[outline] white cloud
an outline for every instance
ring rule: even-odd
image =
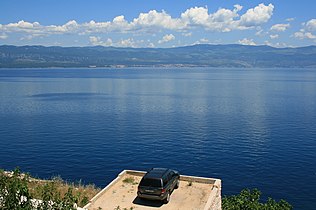
[[[214,13],[209,14],[208,9],[209,8],[203,7],[196,7],[188,9],[183,13],[181,15],[181,20],[189,27],[195,27],[199,26],[204,28],[207,30],[219,31],[224,32],[228,32],[234,29],[239,29],[238,26],[238,21],[234,19],[240,16],[239,15],[238,13],[242,8],[242,6],[238,5],[234,5],[234,9],[232,10],[220,8]]]
[[[267,33],[265,32],[264,31],[264,30],[260,28],[261,29],[257,29],[259,30],[254,34],[257,36],[263,36]]]
[[[204,38],[203,38],[199,40],[201,44],[202,43],[208,43],[210,41],[208,39]]]
[[[2,25],[2,26],[0,29],[2,31],[7,33],[16,32],[34,33],[42,33],[40,32],[44,29],[43,28],[39,23],[40,22],[32,22],[34,23],[27,22],[23,20],[22,20],[15,23],[10,23],[6,25]]]
[[[110,31],[117,31],[119,32],[123,30],[124,31],[128,31],[132,29],[131,25],[126,21],[124,16],[123,15],[115,17],[110,25],[107,29]]]
[[[172,34],[167,34],[161,38],[163,39],[158,41],[159,44],[169,42],[175,39],[175,36]]]
[[[41,25],[37,22],[32,22],[34,23],[27,22],[23,20],[20,21],[16,23],[10,23],[6,25],[8,28],[12,28],[27,29],[33,29],[40,26]]]
[[[173,29],[178,30],[184,28],[185,26],[181,20],[177,18],[173,18],[168,14],[164,11],[160,12],[155,11],[157,10],[152,10],[147,13],[140,13],[138,17],[133,20],[130,24],[136,29],[152,27],[155,27],[169,29]]]
[[[93,45],[99,45],[100,41],[101,43],[101,38],[99,37],[94,36],[90,36],[89,39],[90,43]]]
[[[48,35],[55,34],[64,34],[68,33],[83,35],[98,33],[111,33],[109,32],[122,33],[153,32],[164,30],[180,31],[189,34],[191,29],[198,28],[213,31],[228,32],[234,30],[243,30],[253,28],[266,22],[272,17],[274,6],[271,4],[267,5],[263,4],[259,4],[258,6],[249,9],[243,14],[239,14],[243,7],[240,5],[234,5],[233,9],[220,8],[216,11],[210,14],[207,7],[193,7],[186,10],[178,17],[173,17],[165,11],[161,11],[151,10],[146,13],[141,13],[131,21],[127,21],[123,15],[115,17],[112,21],[98,22],[91,20],[92,21],[79,24],[73,19],[62,25],[42,25],[38,22],[33,22],[33,23],[22,20],[16,23],[11,23],[0,26],[0,32],[5,33],[11,33],[16,32],[34,34],[44,34]]]
[[[110,27],[111,27],[111,22],[107,21],[109,22],[96,22],[93,20],[91,20],[91,21],[87,23],[83,23],[82,26],[84,34],[85,33],[97,33],[108,32]]]
[[[265,41],[265,44],[272,47],[279,48],[293,47],[295,46],[288,45],[285,43],[276,42],[278,43],[272,43],[268,41]]]
[[[148,43],[147,47],[152,48],[156,47],[155,46],[151,41],[150,43]]]
[[[270,35],[271,40],[272,39],[276,39],[279,38],[279,35],[277,34],[274,34]]]
[[[188,27],[193,27],[200,26],[207,30],[219,31],[224,32],[228,32],[234,30],[243,30],[255,27],[268,21],[271,17],[273,13],[274,6],[271,4],[268,5],[260,4],[254,8],[248,9],[246,13],[240,16],[237,12],[241,12],[242,6],[238,5],[234,5],[234,9],[232,10],[222,8],[218,9],[215,13],[208,13],[208,8],[204,7],[196,7],[188,9],[183,13],[181,15],[181,20],[183,20]]]
[[[243,39],[238,41],[239,44],[246,45],[251,45],[255,46],[257,44],[252,40],[254,39],[249,39],[245,38]]]
[[[192,36],[192,32],[187,32],[189,33],[183,33],[182,35],[186,37],[188,37]]]
[[[306,27],[308,31],[316,31],[316,19],[312,19],[310,20],[306,23]]]
[[[291,22],[295,20],[295,18],[287,18],[286,20],[287,22]]]
[[[208,10],[207,8],[201,7],[196,7],[188,9],[183,13],[181,14],[181,18],[186,24],[197,25],[205,25],[205,23],[207,23],[209,17]]]
[[[312,19],[305,23],[302,24],[303,28],[299,31],[294,33],[293,35],[295,38],[302,39],[310,39],[316,41],[316,35],[312,32],[316,31],[316,19]]]
[[[117,45],[121,47],[136,47],[135,43],[136,44],[134,40],[132,39],[134,38],[127,38],[129,39],[125,39],[118,42]]]
[[[69,21],[63,25],[59,26],[54,25],[50,25],[45,27],[46,26],[40,26],[41,29],[43,29],[43,32],[52,33],[60,34],[69,33],[75,33],[80,29],[81,25],[80,25],[74,20],[70,20],[72,21]]]
[[[45,36],[45,34],[29,34],[25,36],[20,38],[20,40],[32,40],[34,38],[41,38]]]
[[[266,23],[271,17],[273,15],[274,5],[270,4],[267,6],[262,3],[263,4],[260,4],[254,8],[246,10],[248,11],[240,17],[240,21],[239,25],[242,26],[246,27],[250,27],[262,24],[262,23]]]
[[[300,39],[306,39],[304,38],[311,39],[316,39],[316,35],[315,35],[310,32],[304,32],[301,31],[294,33],[294,37]]]
[[[290,26],[289,22],[288,24],[276,24],[271,27],[270,30],[275,31],[283,32],[283,31],[287,30]]]
[[[101,37],[94,36],[90,36],[89,38],[90,44],[95,45],[108,46],[112,46],[113,44],[112,40],[113,39],[109,38],[105,41],[103,41],[102,42]]]

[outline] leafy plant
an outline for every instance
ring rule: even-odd
[[[29,210],[27,209],[32,209],[31,197],[28,188],[27,184],[28,180],[28,175],[21,176],[20,171],[17,167],[12,174],[5,174],[4,171],[0,171],[0,209],[14,209],[18,210],[23,209]]]
[[[287,202],[285,200],[281,200],[278,202],[272,199],[273,198],[268,198],[267,202],[265,203],[260,202],[261,191],[254,189],[252,191],[248,189],[244,189],[238,195],[226,196],[222,199],[222,209],[225,210],[291,210],[292,206]]]
[[[7,210],[15,209],[16,210],[29,210],[34,209],[43,210],[64,209],[68,210],[72,209],[76,209],[77,205],[84,206],[89,202],[89,198],[95,195],[98,190],[94,185],[82,186],[80,182],[78,186],[73,183],[67,183],[59,177],[52,180],[40,180],[31,178],[26,174],[22,174],[18,168],[12,173],[7,173],[0,169],[0,209]]]

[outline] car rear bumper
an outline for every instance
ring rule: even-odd
[[[151,200],[162,200],[166,199],[167,195],[167,193],[159,195],[145,194],[139,192],[137,193],[138,197]]]

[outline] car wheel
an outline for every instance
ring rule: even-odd
[[[179,187],[179,180],[177,180],[177,182],[175,186],[175,189],[178,189]]]
[[[168,192],[167,196],[164,201],[165,204],[169,203],[170,199],[170,192]]]

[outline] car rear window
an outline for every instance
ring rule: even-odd
[[[154,187],[161,187],[161,180],[159,179],[155,179],[145,178],[147,179],[142,179],[140,183],[141,186]]]

